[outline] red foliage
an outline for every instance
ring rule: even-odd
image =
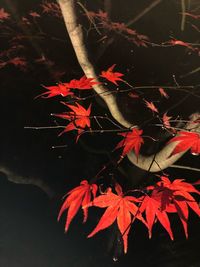
[[[135,152],[136,156],[138,156],[140,150],[141,144],[145,143],[144,142],[143,138],[141,136],[143,132],[143,130],[140,130],[135,128],[130,132],[120,133],[119,135],[123,136],[125,138],[119,142],[115,149],[117,149],[123,147],[124,147],[123,149],[122,156],[124,156],[128,153],[133,149]]]
[[[149,231],[149,235],[151,238],[152,227],[155,222],[155,217],[157,217],[160,222],[167,231],[171,239],[173,239],[173,235],[167,213],[177,213],[183,225],[186,237],[188,237],[187,225],[188,219],[188,206],[200,217],[200,209],[198,204],[195,200],[190,194],[193,193],[200,194],[200,192],[194,188],[194,186],[184,181],[184,179],[177,179],[172,182],[166,177],[162,176],[160,181],[154,186],[147,187],[150,191],[152,189],[151,196],[145,196],[140,208],[142,214],[145,210],[146,215],[147,223]]]
[[[96,19],[98,22],[101,29],[102,27],[109,32],[118,34],[119,35],[125,38],[129,41],[132,42],[138,46],[148,47],[147,46],[147,44],[149,40],[147,36],[145,35],[139,34],[137,31],[130,28],[124,23],[118,22],[114,22],[110,20],[106,12],[104,12],[101,10],[100,10],[97,12],[90,11],[86,14],[91,18]]]
[[[75,103],[75,105],[71,105],[64,103],[62,103],[72,110],[73,111],[71,111],[61,114],[52,114],[55,116],[59,117],[63,119],[66,119],[71,121],[59,135],[61,135],[66,132],[74,130],[78,130],[78,133],[77,140],[85,127],[90,127],[90,118],[89,118],[91,111],[91,104],[87,110],[82,106],[78,103]]]
[[[144,100],[145,103],[147,107],[148,108],[152,111],[158,113],[158,110],[155,106],[153,102],[149,102],[146,100]]]
[[[159,88],[159,91],[161,95],[162,96],[166,98],[169,98],[169,96],[163,88]]]
[[[98,232],[108,227],[113,224],[115,220],[117,220],[117,224],[123,240],[124,244],[124,253],[127,253],[128,243],[127,241],[132,219],[130,218],[133,216],[141,221],[145,224],[147,224],[143,218],[140,213],[138,208],[135,203],[138,203],[140,200],[132,196],[126,196],[123,194],[121,186],[118,184],[116,184],[115,187],[116,194],[112,192],[111,188],[108,188],[106,193],[97,197],[90,203],[86,206],[94,206],[102,208],[107,208],[98,223],[94,230],[87,237],[92,237]]]
[[[174,155],[178,153],[183,152],[189,149],[190,149],[192,154],[199,155],[200,153],[200,135],[197,133],[192,132],[180,131],[178,135],[170,140],[169,143],[174,142],[178,142],[178,143],[173,151],[171,155]]]
[[[116,85],[118,85],[116,81],[123,81],[120,77],[124,76],[124,74],[117,72],[113,72],[114,67],[115,69],[116,64],[113,64],[113,65],[106,70],[107,71],[102,71],[100,76],[108,80]]]
[[[163,117],[162,118],[164,127],[168,129],[171,128],[170,121],[170,119],[173,117],[168,116],[167,113],[164,113]]]
[[[41,94],[36,97],[36,98],[41,97],[46,98],[50,98],[55,96],[60,95],[63,97],[65,97],[69,95],[73,96],[73,92],[70,91],[70,87],[69,89],[64,83],[59,83],[58,85],[46,87],[47,86],[42,86],[47,89],[48,89],[48,91]],[[43,95],[47,95],[46,97]]]
[[[0,8],[0,21],[2,21],[7,20],[10,16],[10,14],[5,11],[4,8]]]
[[[82,205],[84,215],[84,219],[83,222],[86,222],[88,217],[88,209],[87,205],[91,200],[91,195],[96,196],[97,189],[97,185],[95,184],[89,184],[87,180],[83,180],[82,182],[81,180],[80,186],[76,187],[69,192],[67,193],[67,197],[64,202],[61,208],[58,216],[58,220],[60,220],[60,218],[64,211],[68,209],[67,217],[65,227],[65,231],[66,233],[72,220]]]
[[[74,79],[69,82],[70,83],[65,83],[65,86],[69,87],[67,88],[76,89],[84,90],[87,89],[92,89],[92,86],[97,84],[101,84],[99,82],[95,82],[94,79],[95,78],[87,78],[85,75],[79,80]]]
[[[192,51],[199,53],[199,48],[195,47],[194,46],[194,45],[187,42],[182,41],[182,40],[173,39],[167,42],[167,44],[174,46],[182,46],[187,48]]]
[[[60,8],[58,4],[57,3],[44,1],[41,5],[43,12],[44,13],[46,13],[54,16],[60,18],[62,17]]]
[[[34,18],[38,18],[41,17],[39,13],[32,11],[29,13],[30,16]]]
[[[148,195],[146,196],[145,196],[140,207],[140,212],[142,213],[145,211],[147,223],[148,231],[149,229],[149,238],[153,237],[152,236],[152,228],[155,222],[156,217],[162,225],[167,231],[170,236],[170,237],[173,241],[173,233],[172,233],[169,219],[165,210],[161,210],[161,201],[156,201],[158,200],[153,198],[155,197],[149,197]]]

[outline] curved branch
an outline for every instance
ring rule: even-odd
[[[145,156],[139,155],[138,160],[132,150],[127,156],[130,161],[131,162],[138,167],[151,172],[158,172],[170,166],[183,156],[187,151],[186,151],[170,156],[177,144],[177,142],[173,142],[166,144],[164,148],[159,151],[156,155],[149,156]],[[199,113],[195,113],[190,116],[190,121],[186,124],[185,128],[186,130],[190,130],[194,132],[199,132],[200,130],[200,124],[198,123],[194,123],[199,117]]]
[[[43,191],[50,197],[48,198],[53,198],[54,194],[54,193],[50,187],[41,179],[37,177],[31,177],[27,176],[17,175],[14,173],[8,168],[4,166],[0,166],[0,172],[4,174],[7,178],[8,181],[18,184],[27,184],[34,185],[38,187]]]
[[[75,0],[57,0],[60,6],[67,30],[79,63],[83,71],[88,78],[93,78],[98,82],[98,77],[93,64],[90,61],[84,38],[82,26],[78,22],[76,13]],[[128,154],[128,159],[135,165],[140,168],[144,170],[148,170],[151,172],[157,172],[164,169],[168,167],[178,160],[185,152],[177,154],[173,156],[169,157],[177,143],[173,142],[164,147],[162,150],[155,155],[147,156],[139,155],[137,159],[133,151]],[[125,127],[130,128],[134,125],[126,120],[120,110],[116,99],[116,95],[111,92],[108,93],[107,89],[103,85],[99,84],[92,87],[96,92],[106,103],[111,114],[115,120]],[[191,129],[191,122],[186,125],[186,129]],[[192,117],[191,120],[195,120]],[[192,127],[195,125],[193,123]]]

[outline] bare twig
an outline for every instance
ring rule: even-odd
[[[161,0],[156,0],[154,1],[148,6],[141,11],[143,12],[141,12],[135,17],[133,19],[126,23],[126,26],[130,26],[136,22],[149,12],[155,7],[163,1]]]
[[[196,73],[200,71],[200,67],[198,67],[189,72],[185,74],[180,76],[180,78],[183,78]]]
[[[186,7],[185,0],[181,0],[181,7],[182,11],[181,14],[182,12],[181,26],[181,31],[184,31],[185,27],[186,15],[185,16],[186,11]]]
[[[188,166],[174,165],[174,164],[169,167],[171,168],[177,168],[190,170],[200,172],[200,169],[199,168],[195,168]]]

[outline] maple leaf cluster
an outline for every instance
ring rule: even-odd
[[[82,106],[78,103],[77,103],[74,105],[69,105],[65,103],[62,103],[72,110],[73,111],[71,111],[61,114],[51,114],[58,117],[59,117],[63,119],[69,120],[71,121],[59,135],[61,135],[66,132],[74,130],[78,130],[77,141],[80,135],[84,130],[85,126],[86,127],[90,128],[90,121],[91,105],[89,106],[87,110]]]
[[[170,222],[168,217],[168,213],[177,213],[183,225],[184,230],[186,238],[188,237],[187,223],[188,221],[188,206],[200,217],[200,207],[191,194],[192,193],[200,194],[199,190],[196,190],[194,186],[184,181],[184,179],[175,179],[172,183],[168,177],[162,176],[160,181],[154,186],[149,186],[148,189],[152,191],[150,196],[145,196],[140,207],[141,213],[146,212],[146,217],[149,233],[150,238],[152,234],[152,227],[157,217],[158,220],[166,230],[173,241],[173,234],[171,229]]]
[[[150,239],[152,236],[152,227],[158,220],[165,229],[173,241],[174,238],[170,223],[169,214],[172,213],[177,213],[183,226],[186,238],[188,238],[188,232],[187,227],[189,212],[189,208],[193,210],[200,217],[200,208],[194,197],[190,194],[194,193],[199,195],[200,193],[194,186],[184,181],[184,179],[175,179],[172,183],[168,177],[162,176],[156,184],[148,187],[141,192],[143,195],[138,197],[131,196],[123,193],[122,188],[117,182],[115,185],[115,194],[111,188],[110,188],[96,197],[97,185],[93,183],[89,184],[86,180],[82,181],[81,185],[68,192],[65,200],[58,215],[58,220],[59,220],[64,211],[68,209],[65,228],[65,231],[67,231],[72,220],[81,206],[84,213],[84,222],[86,222],[88,214],[88,208],[94,206],[92,207],[106,208],[106,209],[95,228],[88,236],[88,239],[100,231],[107,228],[117,221],[117,225],[123,241],[124,247],[124,253],[127,253],[128,245],[128,237],[132,224],[136,219],[143,223],[148,230]],[[93,199],[91,202],[91,193],[93,195]],[[144,190],[148,193],[144,194]]]
[[[49,91],[47,91],[35,97],[51,98],[56,96],[60,96],[65,97],[69,96],[78,101],[78,97],[74,94],[76,90],[90,90],[94,86],[101,83],[92,78],[88,78],[84,76],[79,79],[73,79],[66,83],[59,83],[53,86],[42,86]],[[87,110],[81,105],[77,101],[73,106],[63,102],[62,103],[66,106],[72,110],[61,114],[54,114],[52,115],[71,121],[60,134],[60,135],[66,132],[74,130],[78,130],[77,140],[86,127],[90,128],[91,124],[90,120],[91,108],[91,104]],[[192,154],[198,155],[200,152],[200,137],[199,133],[186,131],[178,131],[176,136],[171,139],[168,143],[174,142],[178,142],[176,146],[172,152],[170,156],[186,151],[190,149]],[[137,127],[132,129],[127,132],[120,133],[118,134],[124,137],[117,145],[115,149],[123,148],[122,157],[123,157],[127,154],[133,149],[138,158],[141,146],[144,142],[142,135],[143,131]],[[114,64],[106,70],[101,71],[99,76],[114,84],[114,85],[118,85],[117,81],[118,82],[125,82],[121,77],[125,76],[123,73],[114,71],[116,64]],[[174,134],[176,132],[171,125],[170,122],[171,117],[164,113],[162,118],[163,126]],[[159,113],[159,111],[152,101],[150,102],[145,99],[143,99],[146,106],[149,109],[154,113]],[[168,99],[169,97],[164,88],[160,87],[159,90],[161,96]],[[137,98],[139,97],[137,94]]]
[[[109,18],[106,12],[104,12],[101,10],[97,11],[99,12],[87,11],[86,15],[90,17],[88,18],[96,19],[101,29],[102,27],[109,32],[113,32],[123,37],[129,41],[139,46],[147,47],[147,42],[148,44],[149,38],[145,35],[139,34],[137,31],[130,28],[125,24],[124,23],[116,22],[112,22]]]
[[[43,2],[41,5],[43,13],[44,13],[55,16],[56,17],[61,18],[62,16],[61,11],[59,6],[60,5],[54,2],[44,1]]]
[[[99,82],[95,82],[93,78],[86,78],[86,76],[84,76],[79,79],[79,80],[74,79],[72,80],[68,83],[59,83],[57,84],[58,85],[46,87],[48,86],[43,86],[44,88],[48,90],[48,91],[41,94],[36,97],[37,98],[46,95],[48,96],[45,98],[49,98],[60,95],[63,97],[69,96],[73,96],[75,94],[70,90],[73,89],[77,89],[81,90],[92,89],[92,86],[96,84],[99,84]]]
[[[77,140],[86,127],[90,128],[91,124],[90,122],[91,104],[86,110],[80,103],[76,102],[79,98],[75,94],[75,90],[90,90],[94,86],[101,83],[92,78],[87,78],[85,75],[79,79],[73,79],[66,83],[61,83],[61,82],[56,85],[50,86],[43,86],[47,91],[35,97],[35,99],[39,97],[46,98],[51,98],[57,96],[66,97],[70,97],[75,99],[75,103],[72,105],[66,103],[62,101],[63,104],[72,110],[61,114],[51,114],[53,115],[66,120],[71,121],[59,135],[61,135],[69,131],[76,130],[78,131]],[[117,81],[124,81],[120,78],[124,75],[119,72],[114,72],[113,70],[116,64],[114,64],[106,70],[101,72],[100,76],[106,79],[113,84],[117,85]]]

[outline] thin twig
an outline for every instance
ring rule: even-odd
[[[195,168],[187,166],[175,165],[174,164],[168,167],[173,168],[175,168],[186,169],[194,171],[200,172],[200,169],[199,168]]]
[[[163,1],[161,0],[156,0],[152,2],[149,6],[142,10],[142,12],[140,13],[134,18],[127,23],[126,22],[126,26],[130,26],[136,22],[149,12],[155,7]]]
[[[181,0],[181,7],[182,11],[181,14],[182,12],[181,26],[181,31],[184,31],[185,27],[186,15],[185,16],[186,9],[185,0]]]
[[[31,129],[38,130],[49,129],[62,128],[66,128],[66,126],[59,125],[61,126],[57,125],[59,126],[40,126],[42,127],[38,126],[25,126],[24,129]]]

